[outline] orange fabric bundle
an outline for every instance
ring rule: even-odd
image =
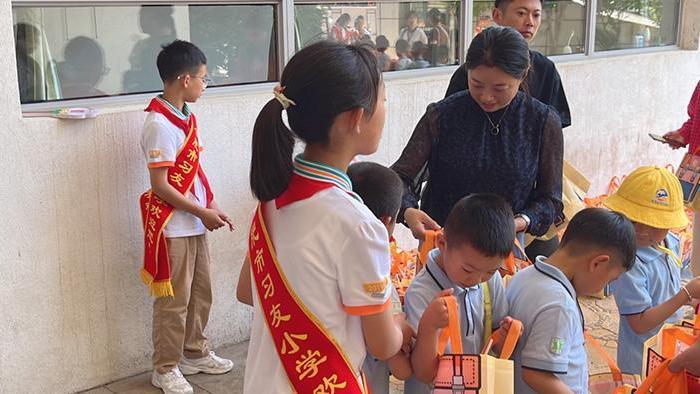
[[[418,252],[414,249],[407,251],[403,250],[397,245],[396,241],[392,239],[390,243],[390,248],[392,261],[391,268],[391,276],[392,282],[403,304],[405,293],[412,280],[415,277],[418,257]]]

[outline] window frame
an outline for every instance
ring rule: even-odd
[[[295,46],[295,4],[343,3],[364,2],[368,1],[338,0],[304,0],[300,1],[288,0],[151,0],[144,1],[129,0],[20,0],[11,2],[11,7],[67,7],[155,5],[164,4],[180,6],[197,5],[274,5],[277,17],[275,22],[277,46],[278,77],[285,65],[294,54]],[[684,7],[684,1],[680,0],[676,15],[676,29],[674,43],[670,45],[601,51],[595,51],[595,36],[597,12],[597,0],[586,0],[585,41],[583,53],[548,56],[556,63],[581,61],[646,53],[653,53],[678,50],[682,31],[682,18]],[[417,70],[394,71],[384,73],[384,80],[401,81],[429,77],[450,75],[464,62],[469,43],[473,38],[473,0],[459,0],[461,24],[458,52],[459,65],[443,66]],[[21,104],[21,112],[43,111],[62,107],[91,106],[100,107],[127,106],[141,104],[153,96],[153,93],[138,93],[94,98],[69,99],[50,102]],[[258,94],[269,92],[278,83],[274,81],[208,88],[204,97],[215,97],[235,95]],[[414,2],[422,0],[374,0],[375,3],[390,2]]]

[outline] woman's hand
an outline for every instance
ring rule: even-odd
[[[515,228],[515,232],[517,233],[522,232],[526,230],[528,226],[528,223],[523,218],[518,216],[514,220]]]
[[[671,131],[666,133],[663,137],[667,139],[669,142],[669,147],[670,145],[672,149],[677,149],[682,147],[686,145],[686,143],[685,138],[681,135],[679,131]]]
[[[404,213],[404,218],[414,237],[419,240],[424,240],[426,231],[429,230],[439,230],[440,226],[431,217],[421,210],[414,208],[407,208]]]

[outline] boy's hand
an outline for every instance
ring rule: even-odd
[[[439,230],[440,226],[427,214],[419,209],[411,208],[407,208],[404,213],[404,218],[406,223],[412,232],[414,238],[418,240],[425,240],[425,232],[428,230]]]
[[[228,223],[229,231],[234,231],[234,226],[232,221],[228,215],[222,211],[217,209],[219,218],[225,222],[227,225]]]
[[[673,149],[677,149],[682,147],[686,145],[686,142],[683,136],[677,131],[671,131],[666,133],[663,137],[667,139],[669,142],[669,147],[670,145]]]
[[[419,325],[430,331],[435,332],[449,325],[449,316],[446,302],[442,297],[447,296],[451,296],[454,290],[450,288],[442,291],[436,295],[434,299],[425,310],[420,320]]]
[[[220,211],[213,209],[207,208],[203,208],[201,213],[199,217],[204,225],[209,231],[213,231],[224,226],[227,222],[220,217]]]
[[[507,316],[503,318],[499,324],[500,328],[507,332],[510,328],[513,321],[513,318],[509,316]]]
[[[405,319],[405,313],[401,313],[394,316],[394,320],[401,330],[403,335],[403,341],[401,349],[406,355],[410,354],[412,348],[413,340],[416,336],[414,331]]]
[[[693,299],[700,299],[700,277],[696,277],[690,281],[685,285],[685,287],[688,291]],[[684,293],[683,289],[680,291]]]

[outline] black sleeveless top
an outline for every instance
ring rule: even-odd
[[[473,193],[491,193],[499,195],[509,202],[514,212],[526,214],[531,220],[528,232],[537,235],[545,234],[551,224],[560,220],[563,214],[561,195],[563,144],[560,120],[555,110],[522,92],[518,93],[507,108],[488,114],[492,122],[466,90],[429,106],[398,161],[392,167],[402,178],[406,187],[402,208],[416,207],[420,194],[421,208],[442,226],[453,205],[461,198]],[[497,123],[502,118],[499,135],[493,135],[491,122]],[[421,194],[421,186],[425,180],[427,184]]]

